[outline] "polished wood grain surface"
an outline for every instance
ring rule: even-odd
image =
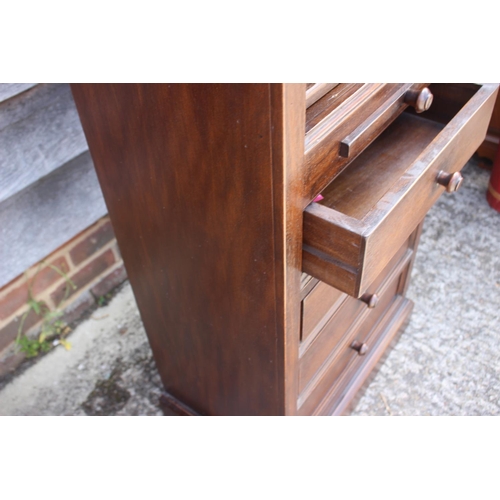
[[[370,294],[377,294],[379,299],[376,308],[370,308],[360,299],[356,299],[347,296],[339,308],[333,312],[328,312],[327,321],[321,321],[321,331],[316,335],[317,339],[308,339],[301,347],[300,368],[300,392],[299,400],[303,403],[313,394],[312,399],[306,404],[313,405],[316,400],[321,397],[322,391],[329,387],[339,376],[353,355],[350,348],[353,341],[364,343],[366,337],[374,326],[378,319],[382,317],[396,295],[402,288],[402,277],[407,280],[406,270],[414,258],[414,251],[408,247],[414,241],[410,238],[399,250],[396,255],[368,290]]]
[[[275,332],[278,350],[281,355],[278,371],[283,397],[280,407],[280,412],[289,415],[297,414],[298,372],[297,368],[301,321],[300,311],[302,267],[302,222],[304,201],[302,176],[304,155],[305,84],[273,84],[271,88],[271,102],[272,108],[271,123],[273,146],[273,169],[275,242],[277,321]],[[269,307],[263,300],[260,307]]]
[[[353,296],[359,297],[380,272],[445,189],[435,181],[440,172],[454,172],[465,164],[483,139],[497,91],[497,85],[476,86],[471,97],[470,86],[456,85],[449,94],[436,88],[434,103],[428,113],[421,116],[403,114],[369,147],[323,192],[324,200],[309,205],[304,213],[304,242],[303,271]],[[449,121],[446,126],[433,120]]]
[[[301,339],[302,343],[309,335],[314,335],[323,325],[326,320],[340,305],[346,296],[341,291],[330,286],[322,282],[318,282],[314,289],[309,293],[302,303],[302,332]]]
[[[323,189],[393,121],[409,105],[403,101],[408,90],[418,90],[428,85],[423,83],[416,84],[341,84],[307,110],[306,123],[304,179],[305,196],[310,202]],[[322,108],[319,113],[315,108]],[[343,86],[347,87],[342,93]]]
[[[494,86],[453,85],[429,87],[436,99],[423,118],[408,110],[408,90],[420,90],[425,84],[85,84],[71,86],[124,261],[165,390],[160,401],[166,415],[289,415],[338,414],[344,412],[410,313],[412,304],[404,297],[424,215],[445,189],[435,181],[465,162],[483,137],[496,90]],[[324,200],[310,203],[321,190]],[[347,150],[340,156],[341,142]],[[354,298],[366,293],[365,301]]]
[[[389,350],[403,331],[408,321],[413,308],[413,302],[400,295],[397,295],[389,310],[385,314],[381,322],[377,324],[366,341],[371,343],[371,348],[365,356],[361,357],[357,356],[353,357],[338,384],[334,385],[314,411],[314,415],[330,415],[335,416],[344,414],[349,408],[358,392],[363,386],[381,359]]]
[[[306,121],[304,178],[304,190],[308,202],[312,200],[348,164],[348,159],[339,156],[340,142],[372,115],[402,84],[368,84],[342,84],[335,88],[307,110]]]
[[[302,273],[301,275],[300,292],[300,297],[302,301],[305,298],[318,282],[319,281],[306,273]]]
[[[298,306],[285,313],[287,286],[300,293],[301,204],[287,194],[297,192],[299,184],[295,173],[300,166],[302,156],[294,134],[303,137],[303,126],[288,119],[290,113],[305,113],[305,86],[190,84],[162,85],[126,84],[100,85],[81,84],[72,88],[120,248],[163,383],[168,393],[198,413],[226,415],[285,414],[284,364],[288,361],[287,349],[294,346],[289,337],[295,335],[298,344],[300,321]],[[291,129],[290,137],[271,125],[280,121]],[[299,94],[303,106],[290,106]],[[289,246],[286,234],[293,232]]]
[[[320,203],[327,207],[359,220],[363,220],[367,215],[407,170],[443,128],[441,124],[410,115],[404,114],[382,136],[328,186],[322,193],[324,199]]]
[[[372,310],[364,317],[359,317],[359,322],[354,323],[352,327],[340,341],[338,346],[324,362],[299,397],[299,415],[319,414],[323,413],[321,409],[323,404],[330,399],[331,392],[337,392],[336,401],[332,402],[332,406],[336,407],[342,398],[338,396],[338,392],[347,381],[353,382],[353,367],[361,368],[369,361],[371,352],[376,349],[374,337],[383,336],[384,332],[378,332],[379,320],[385,319],[390,308],[400,296],[395,294],[400,277],[391,282],[384,299],[384,310]],[[368,349],[365,356],[359,356],[358,352],[351,347],[354,342],[367,343]],[[369,321],[371,328],[367,328]]]
[[[339,83],[315,83],[311,84],[307,84],[306,93],[306,108],[309,108],[313,104],[320,99],[331,90],[339,85]]]
[[[392,123],[407,106],[406,96],[413,86],[412,84],[406,84],[398,88],[375,112],[344,139],[340,143],[339,155],[345,158],[354,158],[360,154],[386,127]]]
[[[379,84],[345,83],[347,84],[341,84],[322,96],[314,105],[308,107],[306,113],[305,129],[306,135],[306,144],[312,139],[307,139],[307,137],[314,137],[321,129],[317,129],[314,133],[311,131],[335,111],[339,113],[350,103],[357,102],[365,96],[383,86]]]
[[[369,289],[376,290],[381,299],[376,316],[370,311],[365,312],[368,320],[360,321],[361,325],[353,336],[349,337],[350,344],[346,342],[344,355],[347,360],[343,370],[330,387],[324,384],[325,392],[321,401],[313,412],[316,415],[340,415],[348,411],[356,401],[356,393],[369,382],[369,376],[372,370],[380,364],[382,358],[395,344],[401,330],[407,322],[413,306],[412,302],[403,297],[410,280],[410,272],[415,259],[415,252],[422,227],[422,222],[398,253],[399,257],[388,266],[389,271],[384,271],[385,280],[377,279],[378,284],[373,284]],[[365,352],[362,356],[357,350],[355,356],[347,354],[356,345]]]
[[[477,91],[468,101],[462,102],[462,106],[457,114],[450,116],[450,120],[440,133],[422,153],[403,176],[402,175],[364,220],[369,228],[378,227],[377,231],[372,232],[368,240],[364,264],[365,271],[361,283],[361,289],[371,282],[394,252],[394,246],[398,247],[418,225],[427,212],[444,192],[444,188],[435,182],[439,171],[454,172],[461,169],[471,157],[485,136],[489,119],[498,91],[498,84],[486,84],[478,87]],[[431,112],[439,101],[434,84],[431,88],[435,97],[431,108],[427,113]],[[387,204],[398,208],[387,212]],[[443,94],[440,100],[447,102],[447,95]],[[397,227],[403,227],[403,231],[393,231]]]
[[[163,391],[159,399],[159,404],[165,416],[203,416],[195,412],[192,408],[188,407],[165,391]]]

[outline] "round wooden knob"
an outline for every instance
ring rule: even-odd
[[[417,113],[421,113],[429,109],[433,101],[433,95],[429,89],[426,87],[421,90],[410,90],[406,92],[405,97],[405,102],[414,108]]]
[[[450,193],[455,192],[459,189],[463,181],[463,177],[460,172],[449,173],[442,171],[440,171],[437,176],[436,181],[439,184],[445,187],[446,191]]]
[[[379,299],[378,295],[374,293],[375,294],[365,294],[360,297],[361,301],[365,302],[370,309],[375,308],[378,303]]]
[[[353,342],[350,347],[356,351],[357,351],[360,356],[362,356],[366,354],[368,350],[368,345],[359,341],[353,341]]]

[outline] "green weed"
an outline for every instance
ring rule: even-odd
[[[97,304],[99,307],[103,307],[107,305],[109,302],[112,296],[111,292],[101,296],[99,296],[96,298]]]
[[[41,262],[36,272],[31,281],[28,281],[28,309],[23,315],[21,319],[16,340],[16,343],[20,351],[25,353],[27,358],[35,357],[42,352],[47,352],[50,348],[52,343],[56,340],[68,350],[71,348],[71,344],[64,338],[70,331],[69,327],[60,319],[64,312],[60,308],[67,298],[69,293],[70,289],[76,289],[76,285],[71,280],[62,270],[51,264]],[[55,309],[51,310],[44,302],[36,300],[33,296],[32,289],[37,276],[43,265],[51,268],[63,277],[67,284],[64,296]],[[41,331],[37,338],[29,338],[23,331],[24,325],[26,318],[31,311],[42,319]]]

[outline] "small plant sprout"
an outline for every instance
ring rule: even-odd
[[[21,319],[16,340],[16,343],[20,351],[25,353],[27,358],[35,357],[42,353],[49,351],[52,344],[60,344],[68,350],[71,348],[71,344],[64,338],[70,331],[70,328],[60,319],[63,314],[61,307],[67,298],[69,293],[70,289],[76,289],[76,285],[71,280],[62,270],[51,264],[46,264],[43,260],[38,267],[31,281],[28,281],[28,309],[23,315]],[[51,268],[65,279],[67,284],[64,296],[53,311],[42,301],[36,300],[33,296],[32,289],[37,276],[43,265]],[[24,325],[26,318],[31,311],[42,319],[41,330],[37,338],[29,338],[23,331]]]

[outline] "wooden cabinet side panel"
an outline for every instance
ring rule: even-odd
[[[275,271],[275,234],[273,193],[270,85],[140,84],[81,84],[72,88],[117,238],[163,383],[170,394],[199,413],[225,415],[284,414],[282,374],[283,344],[276,340],[282,335],[277,317],[277,303],[281,293]]]
[[[301,296],[300,291],[302,270],[303,188],[303,180],[305,117],[306,102],[305,95],[305,84],[271,84],[273,145],[273,164],[275,211],[276,259],[277,323],[277,331],[282,331],[283,335],[277,337],[279,346],[278,351],[283,354],[281,367],[285,415],[293,415],[297,413],[298,378],[297,362],[300,333]]]

